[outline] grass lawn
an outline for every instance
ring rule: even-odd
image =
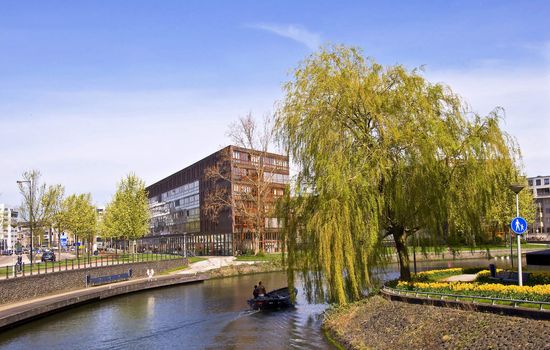
[[[261,261],[274,262],[278,262],[282,260],[282,254],[280,253],[276,253],[272,254],[268,254],[248,255],[241,255],[236,257],[237,262],[238,261]]]
[[[189,257],[188,260],[190,264],[192,264],[198,262],[207,260],[206,258],[194,256],[195,257]]]

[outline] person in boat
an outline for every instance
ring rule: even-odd
[[[261,296],[265,296],[266,292],[266,290],[264,286],[263,287],[261,280],[258,284],[258,290],[259,294],[257,295]]]
[[[254,285],[253,296],[255,300],[257,298],[259,294],[259,290],[257,285]]]

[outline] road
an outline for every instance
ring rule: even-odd
[[[11,266],[15,264],[17,258],[16,254],[9,256],[3,256],[5,255],[0,256],[0,267]],[[61,252],[61,254],[56,254],[56,256],[57,260],[72,259],[76,258],[75,254],[69,253]],[[27,254],[23,254],[23,263],[28,264],[30,263],[29,255]],[[35,261],[40,261],[41,254],[33,256],[35,257]]]

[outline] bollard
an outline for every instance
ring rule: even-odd
[[[496,268],[495,264],[490,264],[489,266],[490,272],[490,276],[494,278],[496,277]]]

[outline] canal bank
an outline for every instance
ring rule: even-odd
[[[547,348],[550,337],[550,321],[543,321],[486,313],[426,305],[420,305],[397,301],[391,301],[378,296],[373,296],[359,302],[333,309],[326,312],[322,328],[345,349],[363,349],[367,348],[386,349],[498,349],[504,348],[543,349]]]
[[[141,278],[100,286],[70,290],[61,289],[57,294],[32,298],[19,302],[0,305],[0,331],[58,312],[85,304],[113,297],[157,288],[202,282],[207,279],[270,272],[281,271],[281,266],[267,263],[243,262],[234,261],[234,258],[220,257],[212,257],[194,264],[184,269],[173,271],[165,275],[161,275],[150,278]],[[62,278],[64,274],[60,273],[54,277],[58,279]],[[51,275],[47,276],[51,279]]]
[[[302,280],[297,277],[295,284],[299,291],[295,307],[274,312],[259,312],[251,310],[245,301],[252,297],[252,287],[261,280],[268,290],[277,289],[287,284],[287,275],[281,272],[241,275],[232,277],[208,279],[201,283],[193,283],[122,295],[87,304],[51,315],[3,332],[0,338],[0,348],[10,350],[48,348],[59,350],[67,349],[102,350],[147,348],[162,349],[306,349],[325,350],[334,349],[326,342],[321,330],[322,315],[326,304],[308,304]]]

